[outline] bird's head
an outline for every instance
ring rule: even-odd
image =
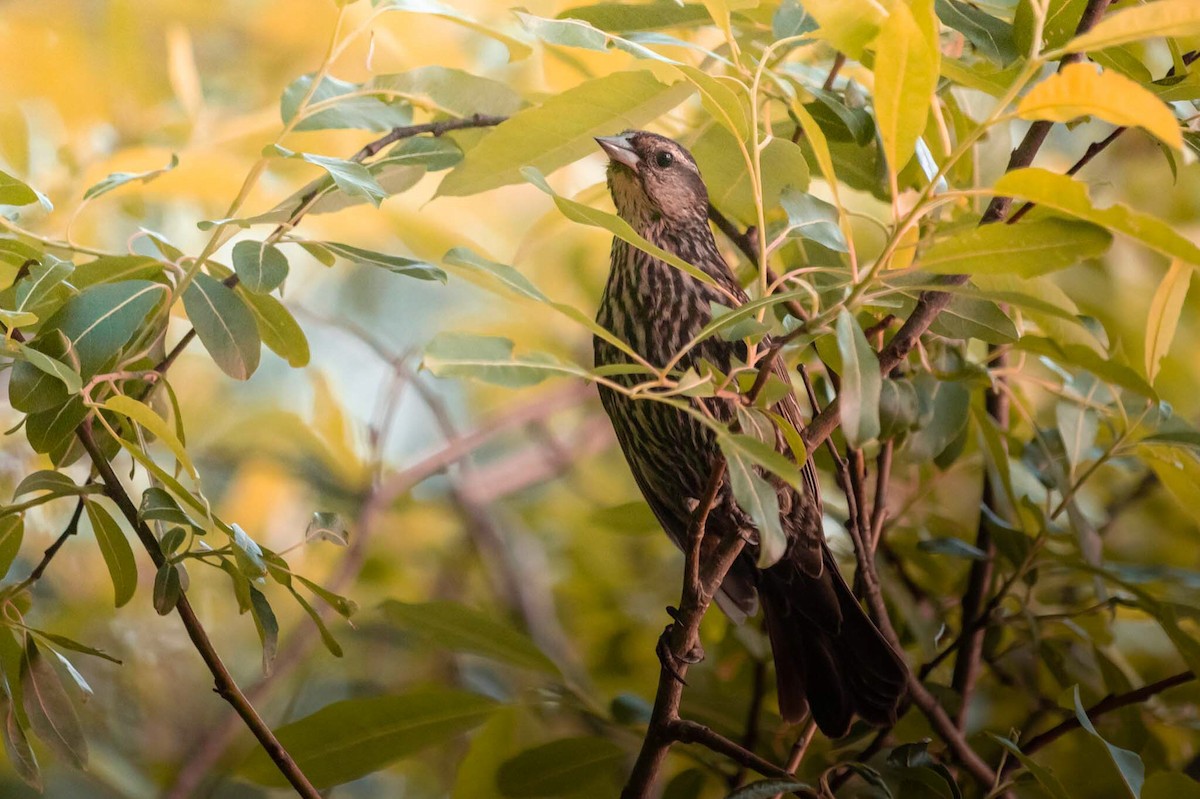
[[[645,131],[627,131],[617,136],[596,137],[596,141],[609,157],[608,184],[619,215],[637,229],[660,219],[678,225],[698,222],[707,224],[708,194],[694,159],[685,148],[668,138]]]

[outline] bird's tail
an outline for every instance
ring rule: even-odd
[[[783,719],[797,724],[809,709],[819,729],[831,739],[845,735],[855,714],[876,725],[895,723],[898,706],[905,693],[908,671],[904,660],[888,642],[858,604],[827,549],[823,552],[824,567],[819,578],[808,575],[787,558],[761,574],[761,595],[776,668],[779,707]]]

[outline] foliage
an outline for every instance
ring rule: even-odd
[[[784,727],[763,687],[770,658],[755,620],[737,628],[714,612],[702,630],[707,662],[690,670],[681,713],[736,744],[734,755],[703,737],[673,748],[658,779],[672,799],[830,790],[844,796],[1154,796],[1196,794],[1200,460],[1196,303],[1188,284],[1199,263],[1200,6],[1191,0],[1109,4],[1100,0],[745,0],[539,3],[515,11],[480,0],[311,1],[249,6],[110,5],[101,31],[93,4],[18,5],[5,29],[0,84],[14,101],[0,118],[0,305],[7,384],[3,482],[13,500],[0,511],[0,724],[9,764],[3,795],[265,795],[288,784],[250,702],[315,786],[349,796],[588,796],[616,794],[647,731],[663,605],[679,604],[681,559],[659,533],[613,445],[590,383],[689,410],[687,398],[735,391],[749,401],[735,429],[715,423],[736,495],[778,545],[766,472],[796,483],[796,466],[752,434],[773,424],[821,470],[829,540],[868,595],[877,569],[891,622],[920,683],[891,733],[856,727],[846,741],[813,740],[796,768],[783,768],[801,731]],[[642,382],[629,389],[590,365],[592,323],[613,234],[703,279],[691,264],[656,250],[610,210],[593,137],[644,125],[678,138],[695,153],[750,304],[717,309],[704,334],[747,340],[749,359],[728,374],[630,362]],[[768,410],[789,385],[756,379],[776,356],[812,376],[818,423],[799,431]]]

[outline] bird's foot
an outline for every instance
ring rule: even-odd
[[[669,606],[666,610],[674,621],[665,627],[657,642],[656,653],[663,669],[667,671],[673,678],[683,685],[688,685],[681,673],[680,665],[693,665],[702,661],[705,656],[704,650],[698,643],[683,655],[676,655],[671,646],[671,639],[679,613],[677,609]]]

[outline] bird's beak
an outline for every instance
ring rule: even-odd
[[[594,137],[596,141],[614,163],[623,165],[636,172],[641,159],[634,149],[629,136],[625,135],[610,136]]]

